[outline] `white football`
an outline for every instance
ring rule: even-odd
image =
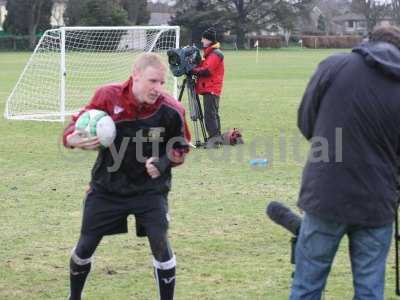
[[[82,136],[87,137],[98,137],[101,145],[105,147],[109,147],[113,142],[115,138],[116,134],[116,129],[115,124],[111,117],[105,112],[100,110],[92,109],[83,113],[78,119],[75,124],[75,129],[80,132]]]

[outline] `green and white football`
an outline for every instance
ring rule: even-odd
[[[98,137],[101,145],[105,147],[109,147],[113,142],[115,138],[116,134],[116,129],[115,124],[111,117],[105,112],[100,110],[92,109],[83,113],[78,119],[75,124],[75,129],[80,132],[82,136],[87,137]]]

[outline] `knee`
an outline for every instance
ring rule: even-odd
[[[93,254],[87,246],[88,245],[83,244],[79,244],[73,249],[72,254],[74,254],[79,257],[83,259],[90,258]]]
[[[84,257],[86,256],[79,255],[77,254],[76,247],[74,247],[71,252],[71,265],[76,265],[81,266],[86,265],[92,263],[93,258],[94,257],[90,256],[86,258]]]
[[[168,240],[164,239],[160,239],[156,241],[155,241],[152,248],[152,253],[156,260],[157,259],[159,261],[164,261],[172,258],[172,250],[169,244]]]
[[[152,251],[152,253],[155,259],[159,261],[165,261],[171,259],[173,255],[172,250],[165,232],[165,234],[161,234],[160,232],[154,232],[148,231],[147,234],[149,239],[150,247]]]
[[[74,254],[78,257],[82,259],[89,259],[93,254],[95,250],[101,239],[101,237],[89,236],[85,235],[81,236],[76,247],[74,248],[73,253]]]

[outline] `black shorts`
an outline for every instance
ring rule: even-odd
[[[153,226],[162,231],[167,231],[169,221],[167,195],[161,194],[153,194],[142,196],[120,196],[112,194],[108,194],[92,188],[88,191],[84,204],[83,216],[81,232],[83,234],[100,236],[117,234],[128,232],[127,217],[133,214],[136,220],[136,234],[139,236],[146,236],[146,229]]]

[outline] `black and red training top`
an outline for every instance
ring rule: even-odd
[[[92,171],[91,186],[108,193],[114,193],[120,195],[141,195],[155,193],[168,193],[171,183],[171,167],[182,164],[189,149],[191,135],[185,117],[185,111],[181,103],[167,94],[161,94],[153,105],[139,103],[132,94],[132,77],[125,82],[105,85],[98,88],[90,102],[78,113],[72,116],[71,121],[64,131],[63,138],[64,145],[66,146],[66,137],[75,130],[75,123],[81,114],[88,110],[93,109],[103,110],[109,114],[116,124],[117,134],[113,144],[107,148],[101,148]],[[158,178],[152,179],[147,173],[145,167],[145,159],[156,156],[158,160],[155,164],[162,174]]]

